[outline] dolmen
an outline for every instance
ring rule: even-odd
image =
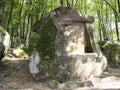
[[[97,40],[95,37],[93,29],[91,25],[94,21],[94,17],[86,15],[80,13],[77,9],[70,7],[58,7],[52,11],[42,17],[40,20],[36,21],[32,28],[32,30],[34,33],[30,35],[28,50],[30,62],[29,64],[30,72],[33,76],[36,79],[40,79],[44,76],[45,77],[50,76],[50,77],[65,81],[68,80],[86,80],[93,77],[100,76],[105,69],[107,65],[107,60],[105,56],[102,53],[97,42]]]

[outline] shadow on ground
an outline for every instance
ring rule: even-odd
[[[29,66],[28,68],[29,64],[28,66],[29,62],[29,60],[15,59],[9,59],[7,60],[3,60],[0,66],[0,90],[8,90],[8,89],[12,90],[16,89],[18,90],[18,89],[22,90],[20,89],[29,90],[67,90],[65,89],[57,89],[59,88],[54,89],[48,86],[49,85],[45,82],[38,82],[33,79],[29,71]],[[81,88],[79,87],[72,89],[66,89],[69,90],[102,90],[106,89],[113,90],[120,90],[120,89],[117,88],[120,88],[120,69],[118,68],[110,68],[104,72],[101,77],[100,77],[93,79],[92,78],[92,82],[94,86],[92,87],[85,87]]]
[[[28,63],[29,65],[29,60],[23,60],[17,59],[19,60],[6,60],[2,61],[1,65],[0,66],[0,90],[3,89],[23,89],[27,90],[25,89],[29,90],[27,89],[32,90],[37,90],[35,89],[40,90],[50,90],[48,86],[43,83],[39,82],[37,82],[34,80],[29,72],[29,70]]]

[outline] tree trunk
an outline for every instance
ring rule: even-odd
[[[8,20],[7,25],[7,31],[9,31],[9,26],[12,19],[12,15],[14,6],[14,1],[11,1],[11,7]]]
[[[118,1],[118,10],[120,14],[120,0],[116,0]]]
[[[97,13],[99,21],[98,20],[99,31],[100,41],[102,41],[102,34],[101,25],[101,21],[100,10],[97,10]]]
[[[117,41],[119,41],[120,40],[119,35],[118,22],[118,16],[115,14],[114,13],[115,20],[116,32],[117,37]]]

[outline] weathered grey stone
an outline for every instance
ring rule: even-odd
[[[77,86],[82,87],[93,87],[93,85],[92,81],[88,80],[86,81],[78,81],[76,82]]]
[[[55,76],[58,75],[61,80],[64,81],[72,79],[78,79],[82,80],[89,79],[89,78],[101,75],[101,74],[106,67],[107,65],[107,61],[105,57],[102,53],[96,40],[93,30],[90,25],[94,20],[92,17],[85,15],[82,14],[77,10],[73,8],[64,7],[60,7],[51,12],[41,19],[41,21],[36,22],[33,26],[33,31],[36,31],[36,37],[33,37],[33,41],[35,38],[34,44],[35,42],[34,48],[32,52],[36,51],[39,53],[41,61],[39,65],[38,63],[39,69],[42,73],[42,69],[47,71],[49,67],[49,74]],[[43,66],[41,65],[46,65],[43,63],[46,63],[47,66]],[[33,44],[34,43],[30,44],[33,48]],[[54,70],[55,71],[57,71],[57,72],[56,75],[55,74]]]
[[[9,34],[4,28],[0,26],[0,42],[3,43],[4,47],[5,45],[5,51],[4,51],[6,54],[11,45],[10,35]]]
[[[47,82],[49,87],[54,89],[57,88],[58,88],[59,84],[60,83],[54,80],[50,80]]]

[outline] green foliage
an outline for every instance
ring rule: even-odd
[[[2,32],[2,34],[6,34],[5,31],[5,29],[4,28],[0,26],[0,32]]]
[[[102,42],[101,45],[101,49],[107,58],[108,60],[108,64],[112,67],[118,67],[116,66],[120,65],[120,45],[119,44],[109,43]]]
[[[56,28],[53,24],[53,19],[49,19],[46,24],[44,24],[42,28],[41,27],[41,31],[40,29],[38,33],[39,33],[39,38],[37,39],[37,43],[36,46],[38,52],[39,50],[40,55],[43,60],[45,60],[45,58],[48,54],[49,59],[53,60],[55,55],[55,44],[54,46],[55,42],[56,32]]]
[[[56,72],[56,64],[55,60],[56,56],[55,51],[55,40],[57,32],[57,30],[54,24],[54,22],[53,18],[51,18],[49,19],[48,20],[41,28],[37,29],[39,30],[35,33],[37,34],[32,35],[29,40],[29,49],[28,47],[27,51],[29,54],[30,55],[34,50],[35,52],[35,50],[39,52],[41,60],[40,70],[41,68],[44,72],[44,70],[47,72],[48,69],[50,71],[48,72],[52,74]],[[46,71],[45,69],[45,66],[46,67]],[[43,65],[44,67],[42,67]]]
[[[37,40],[39,37],[39,36],[35,34],[31,34],[33,35],[30,35],[28,43],[28,45],[24,50],[29,54],[27,55],[31,55],[34,50],[35,52],[36,48]]]
[[[39,30],[38,34],[39,32],[39,38],[37,40],[36,48],[39,53],[42,60],[48,60],[46,61],[48,66],[47,65],[47,69],[48,67],[50,74],[52,70],[52,73],[54,73],[55,67],[56,66],[55,61],[55,56],[56,58],[55,51],[55,39],[57,32],[57,30],[53,23],[53,18],[50,18],[47,22],[47,23],[43,25],[43,27]]]

